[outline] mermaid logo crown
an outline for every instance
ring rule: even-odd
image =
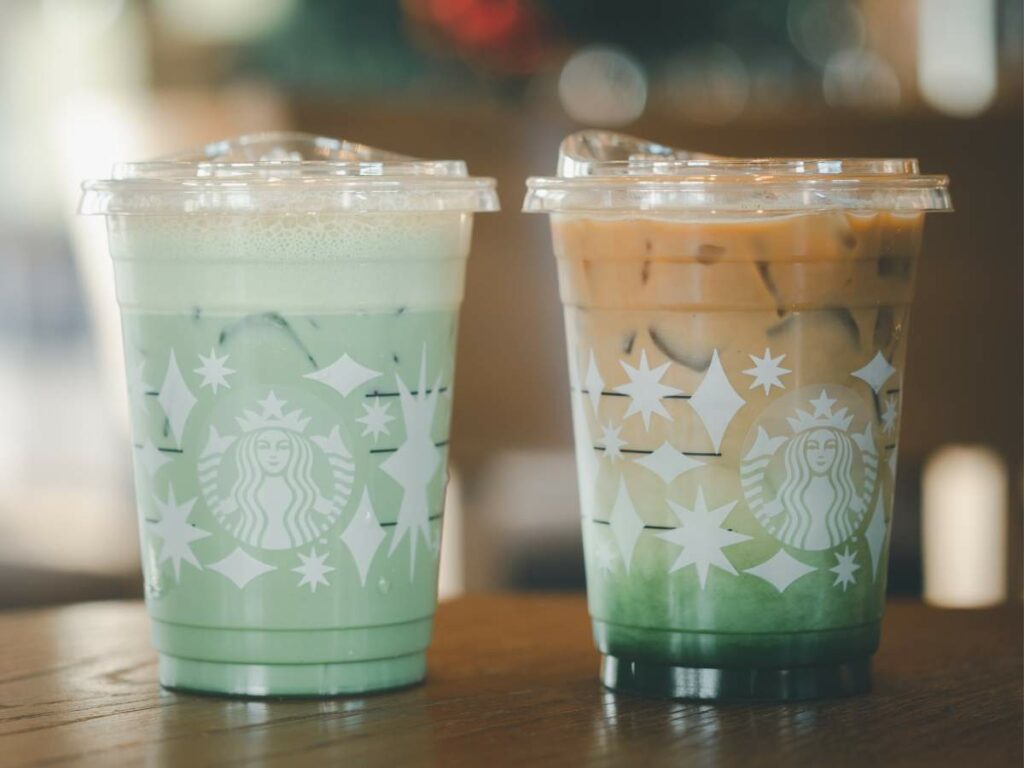
[[[853,414],[848,414],[848,410],[845,406],[836,411],[832,411],[837,399],[828,397],[827,393],[824,389],[817,399],[807,401],[815,409],[813,414],[800,409],[795,409],[796,417],[786,417],[792,430],[796,434],[815,428],[833,428],[844,432],[848,430],[853,419]]]
[[[301,408],[294,409],[286,414],[283,409],[287,401],[279,400],[272,390],[265,399],[258,402],[263,411],[259,414],[247,409],[242,416],[236,419],[240,427],[246,432],[264,429],[284,429],[299,433],[303,432],[311,419],[304,416]]]

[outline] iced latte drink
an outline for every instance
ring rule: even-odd
[[[690,698],[798,699],[867,690],[883,607],[909,306],[925,211],[949,208],[945,178],[921,176],[912,160],[731,160],[695,155],[612,134],[587,131],[563,142],[559,177],[530,179],[526,210],[549,212],[565,312],[590,610],[606,686]]]
[[[414,160],[346,142],[295,134],[245,136],[163,160],[117,167],[113,179],[87,183],[83,210],[106,215],[125,342],[146,600],[160,661],[160,680],[166,686],[243,695],[331,695],[398,687],[422,680],[436,597],[457,321],[474,212],[496,208],[493,180],[469,178],[462,162]]]

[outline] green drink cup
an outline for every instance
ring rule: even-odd
[[[422,680],[436,601],[457,321],[474,212],[497,209],[493,180],[467,177],[463,162],[414,160],[354,144],[296,134],[268,134],[217,142],[193,154],[116,167],[113,179],[86,183],[82,212],[106,215],[124,334],[146,599],[164,686],[237,695],[333,695],[393,688]]]
[[[792,700],[867,691],[883,608],[909,306],[925,211],[950,209],[946,177],[921,176],[913,160],[736,160],[697,155],[614,134],[587,132],[563,142],[558,177],[530,179],[525,210],[549,213],[565,311],[589,604],[606,686],[682,698]]]

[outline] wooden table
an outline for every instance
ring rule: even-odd
[[[1022,648],[1020,607],[974,612],[940,611],[909,603],[892,603],[887,616],[873,694],[848,700],[784,706],[715,705],[644,699],[610,693],[599,688],[584,601],[578,596],[494,596],[466,598],[440,607],[427,684],[410,690],[351,699],[292,701],[224,700],[160,691],[143,608],[139,603],[100,603],[0,615],[0,765],[227,765],[462,766],[704,766],[880,766],[895,765],[1020,766],[1022,762]]]

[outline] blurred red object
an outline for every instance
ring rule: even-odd
[[[542,69],[551,47],[551,34],[543,14],[531,0],[405,0],[404,6],[410,19],[425,30],[445,48],[452,49],[461,57],[473,63],[505,75],[527,75]]]

